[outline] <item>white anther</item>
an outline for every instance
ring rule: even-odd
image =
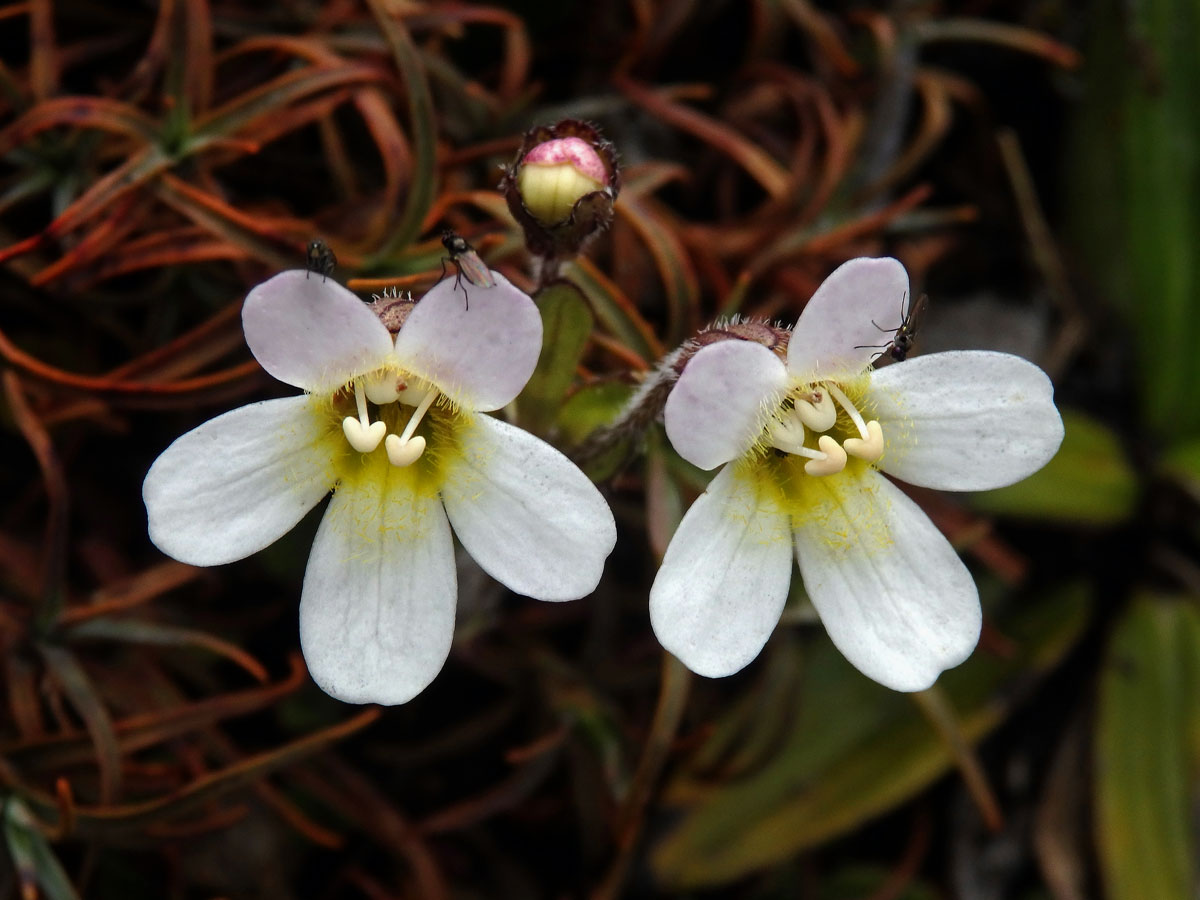
[[[882,456],[884,449],[884,442],[882,428],[879,422],[875,420],[866,422],[866,428],[869,433],[869,438],[865,440],[854,438],[846,439],[843,444],[846,453],[871,462],[878,460]]]
[[[803,448],[806,432],[802,422],[793,410],[780,410],[779,418],[773,418],[767,428],[767,437],[770,445],[791,454],[797,452],[797,448]]]
[[[346,417],[343,421],[343,431],[347,440],[354,449],[361,453],[369,453],[376,449],[386,433],[386,426],[381,422],[370,423],[362,378],[354,381],[354,388],[358,417]]]
[[[804,465],[806,473],[813,476],[822,476],[834,474],[841,471],[845,468],[847,460],[846,451],[830,435],[822,435],[818,441],[818,446],[824,454],[824,459],[812,459]]]
[[[426,447],[425,437],[417,436],[405,441],[395,434],[389,434],[385,441],[385,448],[390,464],[399,467],[405,467],[415,462],[423,453]]]
[[[828,393],[816,389],[806,396],[796,397],[794,401],[796,414],[807,427],[816,432],[825,432],[833,426],[837,417],[837,410]],[[809,397],[816,398],[810,401]]]
[[[402,404],[415,407],[423,400],[429,389],[429,384],[415,379],[410,379],[403,387],[398,390],[396,398]]]
[[[394,402],[399,398],[407,386],[403,379],[395,375],[384,375],[380,374],[368,378],[365,383],[366,398],[377,405],[384,405]]]
[[[846,411],[855,425],[862,441],[869,441],[871,437],[868,432],[866,424],[862,416],[844,392],[834,384],[828,382],[826,386],[831,394]]]
[[[383,439],[386,433],[386,425],[381,421],[377,421],[364,427],[361,421],[354,417],[346,417],[343,421],[343,432],[349,444],[357,451],[361,453],[369,453],[375,450]]]

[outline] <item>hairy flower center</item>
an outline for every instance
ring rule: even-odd
[[[874,463],[883,455],[884,442],[881,424],[875,420],[867,421],[842,389],[832,382],[820,382],[795,391],[774,415],[766,430],[766,443],[777,450],[807,458],[803,468],[808,475],[821,476],[834,474],[845,469],[849,455]],[[844,410],[853,425],[852,436],[839,440],[831,432],[838,419],[838,405]],[[810,431],[817,446],[811,446]]]
[[[425,415],[439,395],[439,391],[432,385],[417,379],[411,379],[381,371],[357,378],[353,382],[357,416],[346,416],[342,423],[344,436],[353,449],[361,453],[371,453],[383,442],[390,464],[399,467],[410,466],[420,458],[426,449],[426,438],[414,434]],[[370,421],[368,401],[379,407],[394,403],[415,408],[399,434],[389,432],[383,420]]]

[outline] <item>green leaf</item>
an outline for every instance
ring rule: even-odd
[[[1095,778],[1096,832],[1101,871],[1109,900],[1194,900],[1198,890],[1196,851],[1200,837],[1194,824],[1192,804],[1200,786],[1200,613],[1192,602],[1143,597],[1137,600],[1113,633],[1101,682],[1095,742]]]
[[[564,276],[579,288],[590,304],[598,320],[618,339],[627,347],[649,363],[662,355],[663,350],[652,329],[631,301],[585,257],[564,264],[562,272]]]
[[[1063,443],[1055,457],[1043,468],[1025,480],[1004,488],[972,495],[971,504],[975,509],[990,514],[1104,525],[1125,521],[1133,512],[1138,498],[1139,486],[1135,473],[1116,435],[1102,424],[1080,413],[1063,411],[1065,434]]]
[[[1166,475],[1176,481],[1195,498],[1200,499],[1200,439],[1192,439],[1171,447],[1164,455],[1161,461],[1161,468]]]
[[[570,443],[580,443],[594,430],[613,421],[628,401],[633,392],[632,385],[616,381],[607,381],[584,386],[574,394],[564,403],[558,421]]]
[[[9,796],[4,805],[4,829],[6,844],[22,885],[36,885],[47,900],[78,900],[79,896],[75,890],[68,876],[25,805],[19,798]]]
[[[543,324],[542,350],[536,367],[520,398],[520,408],[523,424],[534,433],[545,434],[556,420],[564,397],[574,379],[576,370],[594,325],[594,319],[586,302],[575,287],[567,283],[558,283],[541,290],[535,297]]]
[[[651,864],[657,877],[665,886],[691,888],[720,884],[775,865],[806,848],[821,844],[904,802],[951,768],[952,754],[906,695],[887,690],[857,673],[823,637],[813,641],[803,657],[795,705],[768,713],[788,721],[774,752],[751,771],[739,765],[733,778],[714,769],[714,757],[701,746],[696,756],[701,766],[684,765],[668,788],[667,803],[677,808],[678,825],[652,849]],[[1090,603],[1083,588],[1068,588],[1035,604],[1004,628],[1019,649],[1004,660],[978,651],[966,664],[944,675],[939,683],[959,712],[961,732],[974,742],[1005,719],[1021,688],[1055,665],[1084,630]],[[727,732],[718,721],[716,732],[723,744],[722,754],[733,760]]]
[[[559,415],[559,423],[566,445],[579,448],[596,429],[609,424],[619,415],[631,396],[633,389],[629,384],[614,381],[588,385],[575,392],[563,405]],[[630,456],[630,440],[620,440],[610,449],[581,465],[585,472],[596,482],[611,476]]]
[[[1200,257],[1195,252],[1200,236],[1200,125],[1194,91],[1200,80],[1200,8],[1191,0],[1151,0],[1125,5],[1109,0],[1095,3],[1086,90],[1076,123],[1068,170],[1070,213],[1078,250],[1091,267],[1090,283],[1106,290],[1106,298],[1122,306],[1139,348],[1144,411],[1147,422],[1159,435],[1195,435],[1200,429],[1200,405],[1195,402],[1195,385],[1200,382],[1200,355],[1195,350],[1195,326],[1200,314]]]

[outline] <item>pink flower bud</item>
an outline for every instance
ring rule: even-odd
[[[585,195],[601,190],[608,184],[608,174],[600,157],[588,143],[576,136],[547,141],[537,145],[526,155],[517,174],[517,185],[526,208],[543,225],[555,225],[569,218],[576,202]]]
[[[501,185],[510,209],[525,231],[527,244],[532,253],[545,257],[562,257],[575,254],[590,237],[608,227],[612,218],[612,205],[618,191],[618,174],[614,149],[591,124],[573,120],[566,120],[552,126],[535,128],[527,134],[515,161],[508,170]]]

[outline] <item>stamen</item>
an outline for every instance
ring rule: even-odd
[[[400,436],[392,434],[388,435],[385,442],[385,448],[391,463],[399,467],[410,465],[422,455],[426,446],[426,439],[421,436],[414,436],[415,430],[438,395],[437,389],[430,385],[426,391]]]
[[[418,380],[410,380],[398,391],[396,399],[404,405],[413,406],[417,406],[425,396],[429,387],[425,382]]]
[[[807,395],[794,398],[795,412],[806,427],[816,432],[824,432],[830,429],[836,421],[837,413],[836,408],[828,394],[820,391],[815,390]]]
[[[882,456],[884,449],[884,442],[882,428],[879,422],[875,420],[871,420],[866,423],[866,428],[869,433],[869,438],[865,440],[854,438],[846,439],[843,444],[845,451],[851,455],[872,462],[876,461]]]
[[[420,458],[426,447],[426,439],[422,436],[417,436],[410,439],[406,442],[402,442],[399,436],[390,433],[385,440],[385,449],[390,463],[395,466],[402,467],[410,465]]]
[[[860,437],[863,441],[869,441],[870,437],[864,419],[844,392],[833,383],[827,383],[826,387],[848,414],[859,431]]]
[[[804,467],[807,474],[814,476],[822,476],[834,474],[841,471],[845,468],[847,461],[846,451],[830,435],[822,435],[818,440],[818,445],[823,453],[825,458],[814,458],[807,462]]]
[[[380,373],[367,378],[365,385],[365,394],[370,401],[380,406],[395,402],[408,387],[404,379],[394,374],[384,374]]]
[[[399,439],[401,443],[406,443],[413,435],[420,422],[438,395],[437,389],[430,386],[416,408]]]
[[[361,453],[372,453],[384,438],[387,426],[381,421],[370,423],[362,378],[354,381],[354,387],[358,417],[348,416],[343,421],[343,432],[351,447]]]
[[[355,397],[359,421],[365,429],[370,425],[368,411],[364,388],[363,379],[359,378],[354,381]]]
[[[803,448],[806,432],[802,422],[794,410],[784,410],[780,411],[780,417],[772,420],[767,429],[767,438],[771,446],[789,453],[794,453],[798,452],[796,448]]]

